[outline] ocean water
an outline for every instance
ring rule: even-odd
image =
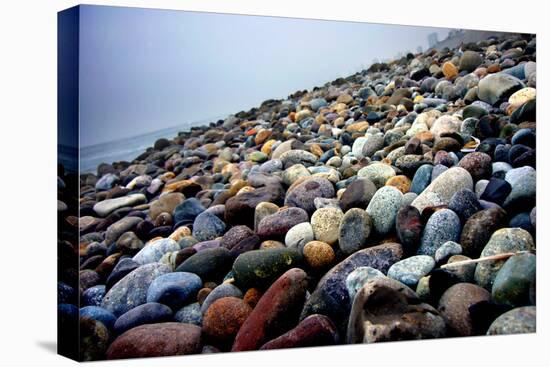
[[[178,135],[178,132],[189,130],[193,126],[201,126],[225,117],[223,116],[202,121],[163,129],[140,135],[84,147],[80,148],[80,173],[96,173],[97,166],[102,163],[111,163],[117,161],[131,161],[145,151],[148,147],[152,147],[156,139],[165,138],[171,139]]]

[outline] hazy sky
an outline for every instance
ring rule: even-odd
[[[403,51],[416,51],[417,45],[427,49],[427,35],[437,31],[440,40],[448,33],[448,29],[267,17],[116,7],[82,6],[80,16],[80,99],[81,145],[86,146],[136,135],[176,125],[181,125],[249,109],[270,98],[285,98],[296,90],[307,89],[356,72],[369,65],[374,58],[390,58]]]

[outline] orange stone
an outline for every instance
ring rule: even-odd
[[[262,144],[264,142],[271,136],[272,132],[269,130],[265,129],[261,129],[261,130],[257,132],[255,139],[255,144],[258,145]]]
[[[402,175],[398,175],[391,178],[387,181],[385,185],[388,186],[392,186],[396,188],[405,194],[406,193],[410,191],[411,181],[407,176]]]
[[[324,242],[318,241],[310,241],[305,245],[303,249],[303,253],[307,263],[313,268],[317,269],[325,267],[329,265],[333,262],[335,258],[335,254],[333,248],[328,244]]]
[[[423,143],[428,142],[432,142],[434,139],[434,134],[429,131],[423,131],[418,133],[414,136],[417,138]]]
[[[321,157],[324,152],[323,151],[321,147],[317,144],[312,144],[310,147],[310,152],[314,154],[319,157]]]
[[[452,62],[448,61],[444,63],[442,67],[442,71],[444,75],[447,79],[451,79],[457,76],[458,74],[458,69]]]
[[[492,64],[487,67],[487,72],[490,73],[496,73],[501,71],[501,69],[499,65],[495,63],[496,64]]]
[[[269,140],[262,145],[261,152],[267,155],[269,155],[271,154],[273,145],[276,143],[276,140],[272,139],[270,140]]]
[[[366,121],[363,121],[352,124],[351,124],[346,127],[346,131],[351,132],[349,133],[360,132],[364,132],[368,129],[369,125],[370,124]]]

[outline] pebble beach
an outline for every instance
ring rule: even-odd
[[[158,139],[132,161],[101,163],[94,172],[77,174],[58,168],[58,329],[60,353],[84,361],[228,352],[487,335],[530,333],[536,332],[536,36],[511,34],[440,50],[432,49],[383,63],[374,63],[367,69],[308,90],[294,92],[283,100],[267,100],[257,107],[202,126],[193,127],[169,139]]]

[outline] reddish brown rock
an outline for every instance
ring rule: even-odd
[[[201,336],[201,328],[195,325],[172,322],[166,323],[150,324],[139,326],[128,331],[119,336],[111,345],[107,351],[106,355],[107,359],[115,359],[136,358],[196,354],[201,352],[202,347]]]
[[[258,303],[250,315],[244,323],[236,336],[232,351],[236,351],[257,350],[267,341],[279,336],[289,330],[297,323],[299,315],[305,300],[307,283],[307,275],[302,269],[294,268],[286,272],[274,282],[260,299]]]
[[[261,291],[259,289],[255,288],[251,288],[246,291],[246,292],[243,298],[244,302],[248,304],[250,307],[255,308],[260,299],[262,295]]]
[[[307,317],[293,329],[282,335],[268,342],[261,347],[262,350],[269,349],[294,348],[305,347],[331,345],[336,345],[339,341],[339,336],[335,326],[329,318],[323,315],[316,314]]]
[[[214,343],[226,343],[232,341],[241,327],[252,311],[252,308],[240,298],[232,297],[223,297],[212,303],[206,312],[203,318],[202,331],[205,336]]]

